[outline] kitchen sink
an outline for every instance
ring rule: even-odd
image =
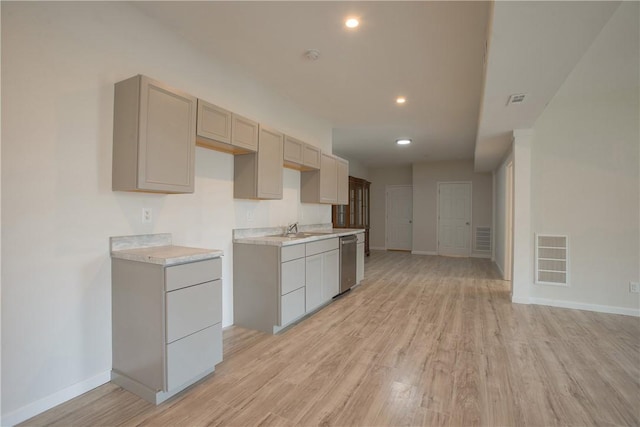
[[[279,237],[293,239],[308,238],[306,237],[320,236],[330,234],[334,234],[331,232],[297,232],[299,233],[282,234],[274,235],[268,237]]]

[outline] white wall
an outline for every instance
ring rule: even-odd
[[[533,302],[579,306],[606,311],[620,309],[624,312],[639,314],[640,300],[637,294],[629,294],[629,281],[640,280],[640,219],[639,180],[640,111],[639,104],[639,30],[640,3],[636,2],[623,2],[534,125],[535,134],[532,146],[532,232],[568,234],[570,244],[570,288],[533,285],[530,294]]]
[[[335,154],[344,159],[349,161],[349,175],[359,178],[364,179],[370,181],[370,172],[369,168],[358,160],[354,158],[342,155],[340,152],[334,150],[334,154]]]
[[[506,259],[507,235],[507,208],[506,204],[507,200],[506,194],[507,188],[507,172],[506,167],[508,162],[512,160],[512,155],[510,151],[506,158],[494,172],[494,231],[493,235],[494,239],[494,256],[495,262],[504,277]]]
[[[298,203],[299,172],[284,170],[284,197],[282,201],[233,201],[233,156],[197,147],[195,193],[188,195],[159,195],[111,192],[111,171],[114,82],[142,73],[320,146],[324,150],[331,151],[331,129],[328,123],[305,115],[293,105],[248,78],[243,72],[205,58],[181,39],[125,3],[72,2],[2,3],[2,248],[2,396],[3,424],[17,422],[105,380],[111,367],[111,317],[109,236],[171,232],[177,244],[223,249],[223,324],[232,324],[232,228],[284,225],[297,219],[302,223],[331,222],[330,207]],[[141,207],[153,208],[153,224],[141,224]]]
[[[491,173],[475,173],[473,167],[473,160],[461,160],[426,163],[413,163],[413,251],[420,253],[436,253],[437,249],[437,183],[445,181],[472,181],[472,224],[474,237],[476,226],[492,226],[493,181]],[[490,254],[472,251],[474,255],[490,256]],[[472,250],[474,245],[472,237]]]
[[[370,248],[375,249],[379,249],[386,248],[386,227],[385,223],[386,207],[386,185],[412,185],[412,167],[408,165],[406,166],[400,166],[380,168],[373,168],[369,170],[371,186],[370,187],[370,218],[371,222],[370,229]]]

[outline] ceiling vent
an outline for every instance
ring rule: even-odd
[[[507,102],[507,106],[513,104],[519,104],[524,102],[526,95],[527,94],[512,94],[509,98]]]

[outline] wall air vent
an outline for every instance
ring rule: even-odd
[[[568,237],[561,235],[550,235],[536,234],[535,245],[535,283],[548,285],[569,286],[569,258]]]
[[[492,250],[491,233],[491,228],[487,226],[477,226],[475,232],[475,251],[484,252],[489,252]]]
[[[506,105],[519,104],[524,102],[526,95],[527,94],[512,94],[509,98]]]

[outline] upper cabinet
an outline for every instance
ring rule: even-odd
[[[303,171],[306,170],[316,170],[320,168],[320,149],[290,136],[285,135],[284,146],[284,153],[283,162],[284,166],[289,168]]]
[[[348,204],[348,161],[333,155],[322,152],[320,156],[320,170],[305,171],[301,172],[300,187],[300,201],[304,203]]]
[[[185,93],[142,75],[138,75],[115,84],[112,185],[113,191],[133,191],[167,193],[192,193],[194,189],[194,171],[197,99]]]
[[[258,123],[200,99],[198,99],[197,144],[200,146],[234,154],[241,154],[245,153],[256,152],[258,147],[258,135],[259,127]]]
[[[259,130],[258,149],[257,153],[243,154],[234,156],[234,198],[253,199],[282,199],[283,187],[283,172],[282,163],[283,155],[284,135],[273,129],[264,126],[260,126]]]
[[[349,170],[348,161],[342,158],[336,157],[337,163],[337,205],[345,205],[349,204],[348,194],[349,190]]]

